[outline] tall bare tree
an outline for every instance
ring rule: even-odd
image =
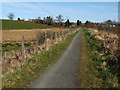
[[[59,14],[60,15],[56,16],[56,21],[60,24],[58,25],[62,26],[62,22],[64,21],[63,16]]]
[[[13,13],[10,13],[7,17],[11,20],[13,20],[15,16]]]
[[[56,16],[56,20],[58,23],[62,23],[64,21],[63,16],[59,14],[60,15]]]

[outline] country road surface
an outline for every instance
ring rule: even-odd
[[[38,79],[34,81],[31,86],[33,88],[75,88],[76,86],[76,76],[75,76],[78,69],[79,69],[80,55],[80,42],[81,32],[79,32],[73,39],[67,49],[55,64],[54,64],[47,70],[38,78],[36,78]]]

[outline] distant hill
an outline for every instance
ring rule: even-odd
[[[6,30],[19,29],[40,29],[53,28],[52,26],[44,25],[45,24],[40,24],[32,23],[24,21],[10,20],[2,20],[2,30]]]

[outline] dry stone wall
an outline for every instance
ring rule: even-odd
[[[64,39],[65,39],[66,36],[72,33],[77,31],[79,29],[72,29],[68,30],[64,30],[50,31],[45,32],[47,31],[44,32],[44,31],[40,33],[38,33],[36,41],[36,44],[26,48],[24,46],[24,40],[22,40],[22,50],[18,50],[14,51],[14,50],[8,55],[4,55],[2,59],[2,72],[3,74],[7,73],[11,73],[14,72],[14,69],[12,68],[16,67],[20,69],[21,68],[30,60],[31,60],[33,54],[40,53],[44,50],[49,50],[49,48],[53,46],[53,45],[58,43]]]

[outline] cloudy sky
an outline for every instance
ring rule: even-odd
[[[65,19],[70,19],[70,21],[74,21],[74,22],[79,19],[80,20],[83,22],[85,22],[87,20],[97,22],[102,22],[109,19],[118,21],[118,2],[112,2],[114,0],[111,0],[111,2],[4,2],[2,4],[2,18],[7,19],[7,15],[10,13],[14,13],[16,20],[19,16],[22,20],[23,17],[25,20],[37,18],[39,15],[42,18],[46,16],[51,16],[55,18],[58,14],[59,14],[63,15]]]

